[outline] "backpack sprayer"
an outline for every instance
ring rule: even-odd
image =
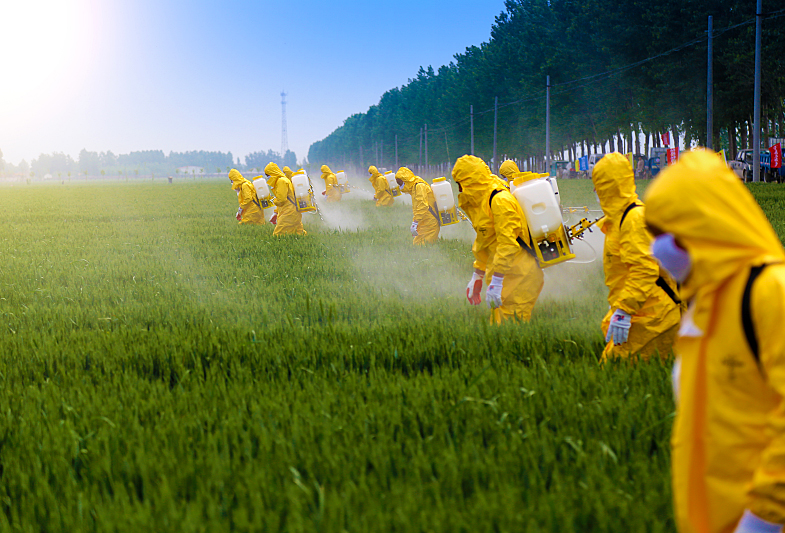
[[[256,192],[257,199],[262,210],[269,208],[273,206],[272,197],[267,181],[266,176],[262,175],[263,176],[257,176],[252,182]]]
[[[339,192],[343,194],[349,193],[350,189],[345,171],[341,170],[335,174],[338,185]]]
[[[388,171],[383,175],[387,181],[390,192],[393,198],[398,197],[402,194],[399,186],[395,178],[395,173],[392,171]]]
[[[309,178],[304,170],[298,170],[291,178],[291,182],[293,186],[295,198],[294,203],[296,210],[301,213],[304,213],[317,211],[312,187]]]
[[[546,176],[529,172],[517,173],[511,188],[512,193],[522,209],[528,225],[532,243],[532,249],[541,267],[546,268],[575,258],[571,245],[572,241],[565,228],[557,191],[549,179],[542,179]]]
[[[433,180],[431,186],[437,206],[437,216],[440,226],[444,226],[454,224],[469,219],[466,215],[456,207],[452,187],[445,177],[438,177]]]

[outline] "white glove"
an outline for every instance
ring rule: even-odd
[[[782,533],[783,529],[783,525],[769,522],[758,517],[749,510],[746,510],[733,533]]]
[[[502,306],[502,296],[503,276],[499,276],[494,274],[486,291],[486,300],[490,308],[497,308]]]
[[[239,221],[241,221],[243,212],[242,208],[238,208],[238,210],[236,214],[236,219]]]
[[[417,231],[418,226],[418,222],[414,221],[413,221],[410,229],[412,236],[417,236],[419,235]]]
[[[467,298],[472,305],[479,305],[481,302],[480,292],[481,292],[484,275],[479,274],[475,271],[472,275],[472,277],[467,287]]]
[[[615,345],[619,345],[627,342],[629,331],[631,324],[631,315],[620,309],[616,309],[611,317],[607,333],[605,339],[606,343],[610,341],[612,337]]]

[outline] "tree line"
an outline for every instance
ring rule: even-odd
[[[165,153],[161,150],[134,151],[127,154],[115,155],[112,151],[95,152],[82,149],[75,161],[70,155],[59,152],[48,154],[41,154],[29,163],[23,160],[17,165],[4,162],[0,150],[0,172],[8,175],[19,174],[26,176],[41,177],[47,174],[59,177],[85,175],[95,176],[124,174],[129,175],[175,175],[178,167],[190,166],[203,168],[205,174],[226,173],[232,168],[243,170],[260,170],[271,161],[282,165],[296,166],[296,154],[288,150],[284,157],[271,150],[264,152],[254,152],[245,156],[245,164],[241,164],[239,157],[235,160],[231,152],[195,151]]]
[[[474,153],[491,161],[496,120],[497,153],[534,161],[545,157],[545,118],[546,76],[550,77],[550,146],[553,153],[574,160],[579,155],[615,150],[646,154],[651,146],[660,146],[662,133],[669,132],[676,142],[706,144],[708,15],[713,15],[714,121],[713,146],[728,149],[732,157],[737,148],[749,147],[752,137],[755,34],[755,2],[746,0],[661,0],[657,1],[621,0],[611,3],[598,0],[506,0],[504,11],[495,18],[489,41],[454,56],[456,60],[437,69],[423,67],[406,85],[385,92],[376,106],[347,118],[342,126],[309,148],[308,160],[344,164],[393,166],[396,146],[399,164],[425,164],[422,128],[427,128],[427,159],[432,164],[452,161],[471,150],[470,105],[474,110]],[[781,136],[785,119],[783,101],[785,94],[785,32],[779,28],[785,21],[785,0],[765,0],[763,26],[762,125],[764,136]]]

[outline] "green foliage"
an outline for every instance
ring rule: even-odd
[[[745,129],[752,113],[754,30],[754,18],[755,3],[720,0],[642,2],[638,0],[623,0],[611,4],[597,0],[506,0],[504,10],[495,20],[489,41],[455,55],[455,61],[439,68],[423,68],[404,86],[387,91],[366,113],[352,115],[335,131],[309,148],[308,161],[359,163],[360,146],[368,153],[377,141],[391,147],[397,134],[401,164],[413,164],[419,161],[419,130],[427,123],[430,132],[429,159],[431,163],[453,162],[456,155],[470,152],[469,107],[474,105],[475,153],[489,162],[493,152],[494,97],[499,97],[498,153],[524,157],[544,155],[546,75],[551,77],[551,148],[556,151],[580,145],[593,152],[608,144],[619,151],[620,136],[625,140],[625,151],[644,152],[644,146],[629,146],[634,131],[655,137],[668,130],[706,145],[706,104],[707,18],[712,14],[716,34],[714,42],[715,138],[723,131]],[[785,81],[780,65],[785,49],[780,17],[774,16],[764,19],[763,116],[781,124]],[[767,6],[767,12],[778,14],[785,5],[780,1]]]
[[[462,239],[444,239],[432,247],[413,248],[407,230],[412,208],[402,203],[381,211],[355,189],[333,212],[362,217],[359,231],[335,231],[312,215],[306,217],[307,237],[272,238],[272,227],[239,227],[233,218],[236,198],[226,183],[192,182],[169,185],[145,183],[7,188],[0,197],[0,353],[0,530],[79,531],[672,531],[668,441],[673,410],[667,363],[597,365],[602,343],[598,325],[607,308],[599,263],[548,268],[546,286],[531,323],[490,327],[487,308],[468,306],[463,295],[471,267],[470,244]],[[582,206],[593,197],[589,180],[562,181],[564,203]],[[766,208],[781,205],[783,195],[767,188]]]

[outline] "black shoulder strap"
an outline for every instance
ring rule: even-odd
[[[741,312],[742,324],[746,339],[756,361],[756,363],[760,364],[759,348],[757,338],[752,320],[750,307],[751,293],[754,282],[767,265],[765,264],[756,267],[752,267],[744,290],[741,307]]]
[[[520,236],[516,237],[516,241],[522,249],[534,258],[537,263],[538,267],[540,266],[539,259],[536,253],[531,246],[529,246]],[[502,191],[497,189],[491,192],[489,199],[489,208],[491,208],[492,201],[495,196]],[[529,230],[529,238],[532,242],[531,234]],[[528,232],[528,226],[527,229]]]
[[[623,213],[620,221],[619,228],[620,229],[627,215],[633,208],[640,207],[640,204],[634,203],[632,203],[627,207]]]
[[[680,299],[677,295],[667,283],[665,279],[661,275],[656,281],[656,285],[662,289],[671,299],[678,307],[682,303]]]

